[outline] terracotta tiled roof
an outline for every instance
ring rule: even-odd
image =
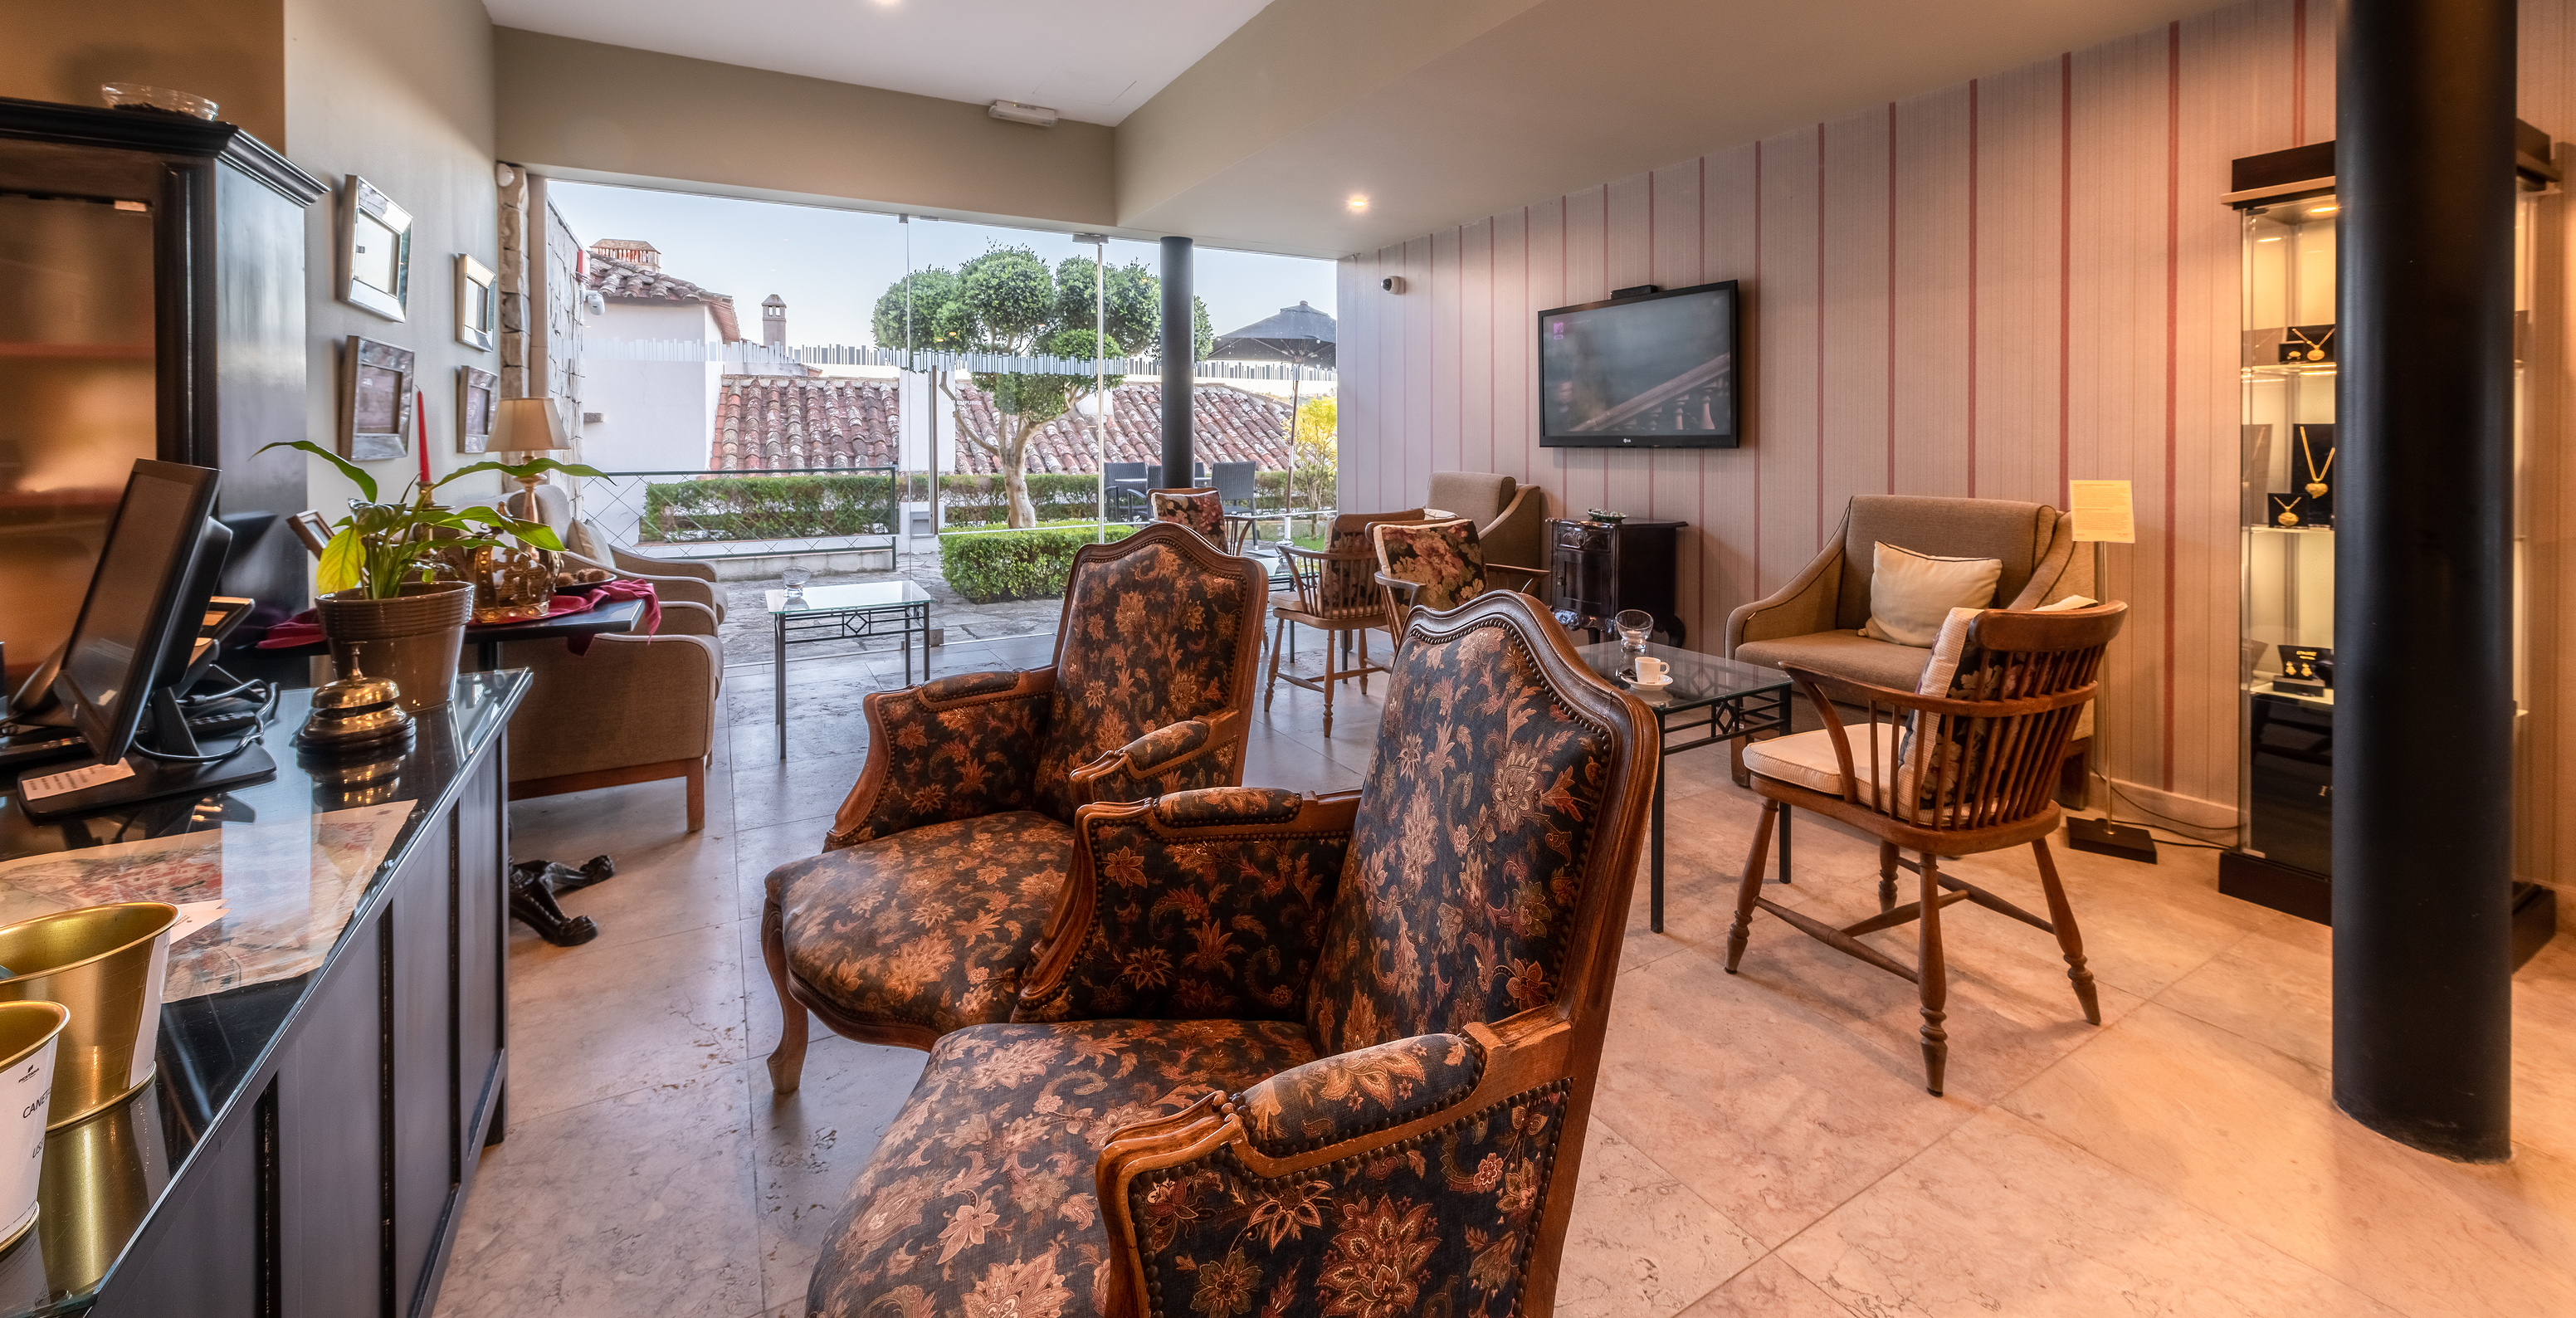
[[[585,286],[611,300],[648,303],[659,302],[695,302],[707,305],[714,317],[725,343],[742,340],[732,298],[663,273],[658,269],[620,258],[603,249],[609,245],[605,240],[590,248],[584,278]]]
[[[709,463],[713,469],[753,471],[807,467],[874,467],[895,465],[898,453],[897,390],[892,380],[731,375],[722,378]]]
[[[1193,390],[1193,441],[1200,462],[1256,461],[1267,471],[1286,467],[1288,401],[1223,385],[1201,383]],[[1161,389],[1159,384],[1131,383],[1112,389],[1113,407],[1107,438],[1108,462],[1161,462]],[[1047,473],[1088,473],[1096,470],[1092,427],[1088,418],[1070,415],[1044,425],[1031,442],[1027,471]],[[976,430],[992,434],[994,417],[987,394],[970,388],[962,396]],[[990,454],[970,443],[958,444],[961,469],[986,475],[999,470]]]
[[[752,471],[806,467],[863,467],[893,465],[899,453],[898,387],[890,380],[837,377],[809,379],[740,375],[723,377],[708,465],[713,469]],[[1194,442],[1200,462],[1254,461],[1267,471],[1286,467],[1288,400],[1217,384],[1200,384],[1194,391]],[[1160,385],[1139,383],[1113,388],[1113,415],[1107,438],[1111,462],[1160,462]],[[1069,415],[1044,425],[1032,440],[1027,469],[1039,473],[1088,473],[1095,470],[1093,433],[1088,419]],[[995,419],[988,394],[970,387],[961,392],[972,425],[988,435]],[[956,444],[961,470],[979,475],[998,472],[998,463],[979,446]]]

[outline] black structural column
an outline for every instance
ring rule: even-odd
[[[1186,237],[1164,237],[1161,244],[1162,434],[1163,486],[1179,489],[1193,485],[1193,425],[1194,335],[1193,240]]]
[[[2509,1158],[2511,757],[2510,536],[2513,502],[2510,444],[2516,11],[2514,0],[2348,0],[2338,73],[2339,323],[2336,650],[2333,858],[2333,1087],[2336,1103],[2356,1120],[2404,1143],[2457,1160],[2498,1161]]]

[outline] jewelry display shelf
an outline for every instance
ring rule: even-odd
[[[2240,709],[2243,737],[2240,764],[2238,846],[2219,855],[2221,892],[2321,923],[2330,922],[2333,861],[2334,688],[2338,352],[2336,253],[2340,204],[2334,188],[2331,142],[2235,161],[2236,191],[2223,198],[2240,211],[2242,253]],[[2513,944],[2517,966],[2546,941],[2555,927],[2553,897],[2548,888],[2517,882]],[[2517,196],[2516,317],[2527,326],[2532,287],[2531,245],[2540,178],[2526,164]],[[2519,507],[2498,512],[2513,519],[2517,620],[2520,612],[2524,528]],[[2518,707],[2527,670],[2518,634],[2514,669]],[[2523,466],[2522,408],[2516,407],[2516,474]],[[2346,708],[2344,716],[2368,718],[2371,711]],[[2546,158],[2544,135],[2532,157]],[[2517,762],[2524,731],[2517,721]]]

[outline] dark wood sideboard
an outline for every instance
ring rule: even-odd
[[[1655,616],[1657,627],[1675,648],[1687,648],[1685,625],[1677,610],[1676,583],[1680,532],[1690,524],[1683,521],[1627,520],[1616,524],[1551,518],[1547,524],[1550,561],[1549,603],[1569,627],[1587,627],[1606,640],[1615,635],[1611,620],[1623,610],[1639,609]]]
[[[524,670],[463,675],[450,708],[419,715],[416,741],[395,774],[345,788],[296,766],[284,743],[304,717],[309,692],[289,692],[268,735],[281,766],[276,780],[198,802],[154,803],[117,816],[36,826],[19,813],[13,794],[0,808],[0,860],[213,828],[281,826],[358,806],[414,803],[344,924],[318,969],[165,1004],[154,1081],[117,1108],[48,1136],[40,1214],[34,1231],[0,1256],[0,1315],[54,1314],[83,1308],[104,1318],[359,1318],[417,1318],[431,1313],[482,1146],[501,1137],[507,1073],[506,726],[529,682]]]

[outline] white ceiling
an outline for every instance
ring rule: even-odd
[[[501,26],[973,103],[1002,99],[1055,108],[1066,118],[1114,126],[1265,7],[1270,0],[766,0],[755,3],[714,4],[701,0],[484,0],[493,21]]]

